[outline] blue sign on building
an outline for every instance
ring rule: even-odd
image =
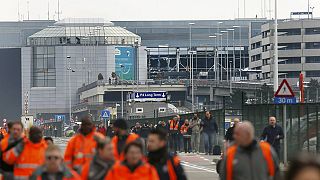
[[[115,50],[115,68],[116,74],[121,78],[119,79],[128,80],[135,80],[135,68],[136,52],[135,48],[131,47],[116,47]]]
[[[102,110],[101,113],[101,118],[110,118],[110,111],[108,110]]]
[[[65,115],[55,115],[55,122],[65,122]]]

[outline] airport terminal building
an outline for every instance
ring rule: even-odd
[[[116,21],[110,22],[99,19],[66,19],[58,22],[52,21],[38,21],[0,22],[0,32],[13,32],[15,37],[19,37],[19,41],[9,36],[5,38],[1,34],[0,42],[2,54],[0,64],[6,66],[8,59],[5,55],[12,54],[19,54],[15,59],[10,61],[15,66],[10,66],[9,72],[16,71],[21,73],[11,73],[10,79],[21,86],[21,91],[11,95],[13,97],[18,97],[21,108],[13,107],[14,113],[8,117],[17,118],[27,110],[29,114],[45,118],[52,118],[52,114],[65,114],[67,120],[70,107],[69,97],[71,97],[71,107],[82,103],[79,98],[78,89],[96,81],[100,72],[106,82],[111,78],[112,84],[117,79],[129,81],[159,80],[164,81],[190,78],[190,50],[194,51],[193,58],[194,79],[213,79],[217,80],[238,79],[247,79],[248,75],[239,71],[249,66],[249,37],[257,35],[261,32],[261,24],[265,23],[266,19],[205,20],[186,21]],[[214,100],[207,95],[201,93],[196,96],[197,102],[210,103]],[[185,93],[181,101],[188,101],[189,93]],[[1,79],[4,83],[7,79],[4,75]],[[0,115],[4,117],[9,115]]]

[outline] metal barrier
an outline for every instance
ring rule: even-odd
[[[303,151],[307,151],[313,153],[320,153],[320,103],[308,103],[304,104],[287,105],[287,129],[288,153],[288,157],[292,157],[298,152]],[[255,128],[256,136],[261,136],[264,127],[268,125],[268,116],[276,116],[279,124],[283,127],[285,121],[283,119],[283,105],[265,104],[254,104],[250,105],[243,105],[242,119],[247,120],[252,122]]]

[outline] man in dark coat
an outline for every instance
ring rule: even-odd
[[[275,117],[271,116],[270,118],[269,116],[269,125],[266,127],[265,127],[261,136],[261,140],[263,141],[267,141],[275,150],[278,156],[280,156],[280,140],[284,138],[283,128],[278,125]]]

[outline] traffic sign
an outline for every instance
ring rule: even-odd
[[[274,99],[274,103],[277,104],[296,104],[297,102],[295,97],[275,97]]]
[[[110,111],[108,110],[102,110],[101,113],[101,117],[104,118],[109,118],[110,116]]]
[[[293,97],[295,96],[292,90],[292,89],[286,79],[284,79],[281,83],[279,87],[274,96],[277,97]]]

